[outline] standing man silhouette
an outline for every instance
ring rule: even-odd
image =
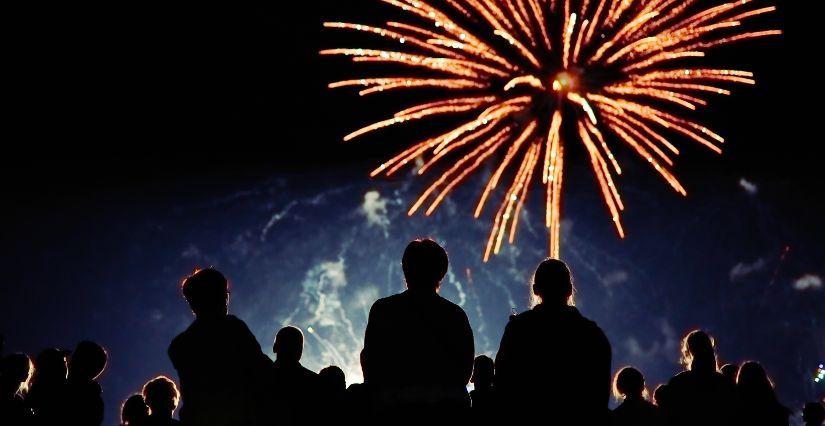
[[[254,336],[243,321],[232,315],[228,315],[229,290],[226,278],[219,271],[210,268],[199,270],[185,279],[182,285],[182,292],[195,316],[193,323],[173,340],[168,350],[169,357],[178,372],[183,404],[179,414],[182,422],[189,426],[245,426],[258,424],[262,382],[271,363]]]
[[[375,394],[379,412],[391,413],[401,420],[443,418],[469,408],[469,398],[466,387],[472,372],[474,357],[474,343],[472,331],[466,314],[461,308],[437,294],[448,267],[448,257],[446,251],[432,239],[417,239],[408,245],[403,255],[402,264],[407,291],[376,301],[370,311],[361,360],[365,383]]]

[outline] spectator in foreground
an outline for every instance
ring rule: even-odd
[[[790,410],[780,404],[777,399],[773,386],[763,367],[758,362],[748,361],[740,367],[736,385],[736,390],[738,402],[738,416],[742,424],[758,424],[766,426],[788,426]]]
[[[504,409],[508,416],[515,417],[515,422],[594,425],[606,423],[609,413],[608,408],[611,386],[611,349],[608,340],[596,323],[586,318],[572,305],[573,284],[568,266],[559,260],[547,259],[538,266],[533,279],[533,292],[541,302],[531,310],[514,316],[506,326],[495,362],[497,392],[506,405]]]
[[[34,370],[34,366],[30,358],[24,354],[12,354],[0,360],[0,425],[26,425],[32,418],[32,412],[26,404],[24,399]]]
[[[734,388],[725,377],[718,371],[716,350],[713,338],[703,331],[695,330],[686,335],[682,342],[682,362],[688,368],[671,379],[669,383],[669,403],[664,415],[675,425],[728,425],[735,421],[735,401]]]
[[[458,306],[438,294],[442,280],[447,273],[449,261],[446,251],[432,239],[417,239],[408,245],[403,255],[402,264],[407,291],[376,301],[370,311],[361,358],[365,382],[375,394],[379,410],[392,413],[410,420],[415,417],[421,420],[446,419],[440,415],[453,416],[471,407],[466,387],[472,372],[474,353],[473,334],[466,313]]]
[[[647,391],[644,377],[641,372],[632,367],[625,367],[616,374],[613,385],[614,396],[622,402],[613,412],[611,424],[617,426],[654,426],[662,424],[657,407],[646,400]]]
[[[147,424],[153,426],[173,426],[181,423],[173,418],[174,412],[178,405],[180,395],[176,385],[173,381],[166,377],[160,376],[150,381],[144,385],[142,392],[144,400],[150,411]]]
[[[142,394],[135,394],[128,397],[121,407],[121,426],[147,426],[149,415],[149,408],[145,403],[144,398]]]
[[[257,340],[243,321],[232,315],[228,315],[229,289],[227,280],[219,271],[210,268],[197,271],[183,281],[182,288],[183,295],[195,316],[193,323],[173,340],[168,350],[169,357],[178,374],[181,387],[182,406],[179,414],[182,422],[190,426],[239,426],[254,425],[259,421],[261,402],[258,396],[262,389],[262,381],[272,362],[263,352]]]
[[[272,406],[274,409],[270,415],[270,423],[281,425],[312,424],[316,422],[320,413],[317,409],[313,410],[313,403],[319,401],[321,390],[318,374],[304,367],[300,362],[303,353],[304,337],[300,329],[292,326],[287,326],[278,331],[273,346],[273,350],[276,355],[276,359],[271,368],[270,386],[274,399]]]
[[[720,371],[725,378],[727,379],[730,384],[735,386],[737,378],[739,371],[739,366],[735,364],[726,364],[720,368]]]
[[[470,392],[472,405],[473,421],[477,424],[495,424],[498,417],[500,408],[497,402],[494,385],[495,369],[494,361],[489,357],[485,355],[481,355],[475,358],[471,380],[474,386],[474,390]]]
[[[63,423],[66,410],[68,365],[67,359],[68,355],[66,351],[55,348],[49,348],[40,352],[35,360],[35,372],[29,392],[26,399],[28,405],[32,408],[38,425],[51,425]]]
[[[104,348],[98,344],[90,341],[82,341],[77,346],[69,359],[65,399],[66,403],[66,411],[62,420],[63,424],[70,424],[80,426],[100,426],[103,420],[104,406],[101,387],[97,381],[98,377],[102,374],[106,367],[108,360],[108,355]]]

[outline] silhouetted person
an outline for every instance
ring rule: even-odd
[[[673,423],[668,416],[672,413],[672,402],[671,402],[669,386],[666,384],[660,384],[655,390],[653,396],[654,402],[658,409],[660,418],[663,425],[670,425]]]
[[[669,421],[676,425],[729,425],[734,421],[735,407],[735,399],[734,388],[724,376],[717,371],[717,361],[714,340],[707,334],[699,329],[688,334],[682,341],[682,362],[688,368],[670,380],[669,385],[669,395],[670,403],[665,413]]]
[[[806,426],[821,426],[825,420],[825,408],[821,403],[817,402],[806,403],[803,409],[803,421]]]
[[[64,419],[67,401],[67,379],[68,373],[67,352],[56,348],[49,348],[40,352],[35,360],[35,373],[26,399],[29,406],[33,409],[37,425],[53,425],[61,423]]]
[[[182,399],[182,405],[179,415],[182,422],[189,426],[245,426],[255,424],[259,416],[260,400],[257,396],[262,386],[262,381],[271,362],[262,351],[259,344],[244,322],[236,317],[228,314],[229,291],[227,279],[218,271],[210,268],[197,271],[185,279],[182,285],[182,292],[195,316],[193,323],[172,341],[168,351],[170,360],[178,372]]]
[[[35,367],[29,357],[23,354],[12,354],[0,360],[0,425],[28,425],[32,418],[32,413],[25,402],[24,398]]]
[[[379,410],[396,413],[410,413],[419,419],[427,419],[438,413],[451,415],[469,408],[470,402],[466,387],[471,375],[474,356],[474,343],[472,331],[466,314],[459,306],[441,297],[438,292],[442,280],[448,269],[447,252],[432,239],[420,239],[411,242],[403,253],[402,264],[407,291],[376,301],[370,311],[361,360],[366,384],[374,394]],[[412,422],[414,417],[399,414],[399,418]]]
[[[611,384],[611,349],[608,340],[596,323],[584,317],[572,305],[573,284],[568,266],[556,259],[547,259],[540,264],[533,277],[533,292],[541,302],[531,310],[512,317],[505,329],[496,359],[496,386],[499,397],[506,403],[506,415],[518,422],[591,425],[603,424],[607,421]]]
[[[720,368],[720,371],[724,377],[728,380],[730,384],[735,386],[737,378],[739,371],[739,367],[735,364],[726,364]]]
[[[146,383],[143,388],[142,392],[144,400],[150,411],[147,424],[153,426],[171,426],[180,424],[181,423],[173,418],[174,412],[177,408],[180,394],[174,382],[167,377],[161,376]]]
[[[477,424],[495,424],[498,417],[500,407],[498,405],[495,393],[494,382],[494,373],[495,369],[494,362],[491,358],[485,355],[481,355],[475,358],[471,380],[474,386],[474,390],[470,392],[472,407],[473,421]]]
[[[759,363],[750,361],[745,363],[740,367],[737,379],[736,390],[739,405],[737,416],[740,424],[745,425],[757,424],[767,426],[788,426],[790,411],[779,403],[775,394],[773,386],[764,369]]]
[[[272,351],[276,354],[276,359],[271,368],[271,388],[273,392],[275,413],[276,418],[274,424],[303,424],[316,422],[320,413],[313,404],[320,396],[321,389],[318,374],[304,367],[300,362],[303,353],[304,337],[300,329],[288,325],[277,332]]]
[[[121,408],[121,426],[147,426],[149,415],[149,408],[146,404],[142,394],[133,394],[123,404]]]
[[[96,380],[105,369],[109,357],[103,347],[91,341],[84,341],[79,343],[69,358],[67,387],[65,400],[67,404],[64,420],[69,424],[80,426],[99,426],[103,419],[104,405],[102,397],[102,389]]]
[[[613,386],[614,396],[623,402],[613,411],[611,424],[615,426],[654,426],[662,424],[658,408],[646,400],[647,389],[646,391],[644,376],[637,369],[630,367],[625,367],[616,374]]]
[[[343,394],[346,390],[346,378],[343,370],[336,366],[328,366],[319,371],[318,375],[322,386],[328,391],[338,394]]]
[[[321,416],[324,424],[340,423],[342,418],[346,415],[346,377],[344,372],[338,366],[328,366],[319,371],[318,376],[321,392],[321,406],[324,407]]]

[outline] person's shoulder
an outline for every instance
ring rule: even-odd
[[[377,299],[373,304],[371,308],[371,312],[379,312],[401,303],[402,293],[393,295]]]
[[[462,307],[455,303],[439,295],[435,299],[437,304],[443,309],[451,313],[452,314],[457,315],[466,316],[466,313]]]

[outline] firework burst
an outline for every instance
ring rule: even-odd
[[[347,55],[355,62],[387,63],[409,67],[411,75],[356,79],[332,83],[328,87],[361,87],[360,95],[424,87],[443,91],[443,98],[409,107],[386,119],[346,135],[346,141],[379,129],[436,116],[460,114],[472,117],[446,133],[420,141],[376,169],[370,176],[392,175],[419,157],[425,158],[417,173],[421,174],[443,162],[447,167],[410,208],[410,215],[422,210],[430,216],[451,191],[486,162],[499,159],[474,211],[478,219],[488,199],[508,175],[513,175],[493,222],[483,259],[498,253],[506,237],[513,244],[522,208],[533,180],[541,179],[546,205],[545,224],[549,231],[550,255],[559,258],[561,206],[566,144],[576,141],[585,148],[608,211],[620,237],[625,237],[620,214],[625,208],[613,176],[623,173],[611,149],[624,144],[644,159],[679,194],[687,193],[672,172],[673,157],[680,153],[669,137],[678,134],[721,154],[722,136],[672,110],[693,110],[706,105],[708,95],[728,95],[725,84],[755,84],[752,72],[695,65],[708,49],[740,41],[781,34],[779,30],[753,31],[742,29],[747,20],[776,10],[773,6],[755,7],[752,0],[741,0],[704,8],[692,0],[378,0],[395,7],[410,19],[407,23],[391,21],[380,27],[340,22],[324,23],[329,28],[362,32],[397,43],[399,49],[331,49],[320,52],[324,55]]]

